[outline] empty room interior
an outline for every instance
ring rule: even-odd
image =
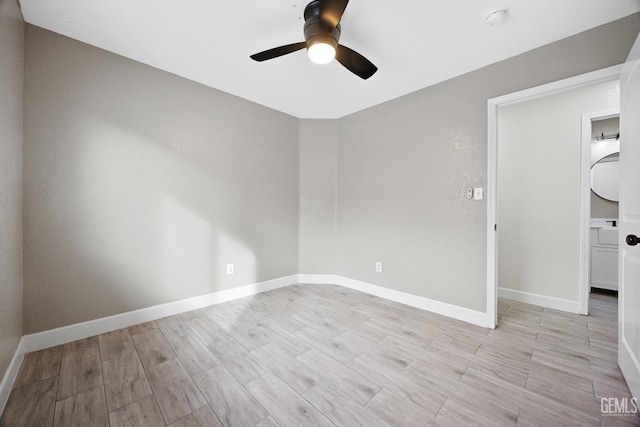
[[[29,426],[623,426],[640,425],[636,398],[640,396],[640,257],[636,244],[640,214],[635,168],[624,165],[639,161],[637,125],[640,97],[634,78],[640,51],[640,2],[636,0],[515,2],[336,0],[273,2],[167,2],[0,0],[0,427]]]

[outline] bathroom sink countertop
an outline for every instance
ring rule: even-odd
[[[613,228],[617,229],[618,227],[618,219],[608,218],[592,218],[591,220],[590,227],[593,228],[597,229],[606,228]],[[615,227],[613,224],[612,226],[614,220],[615,222]]]

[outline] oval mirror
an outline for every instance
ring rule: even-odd
[[[610,201],[619,202],[619,178],[620,174],[619,169],[619,151],[602,158],[591,167],[591,189],[600,197]]]

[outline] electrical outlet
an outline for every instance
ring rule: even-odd
[[[234,263],[227,263],[226,269],[227,275],[233,275],[235,270],[234,265]]]
[[[379,273],[382,272],[382,262],[376,262],[375,265],[375,271]]]
[[[474,192],[473,188],[468,188],[467,191],[466,195],[468,199],[472,199],[473,197],[473,190]]]

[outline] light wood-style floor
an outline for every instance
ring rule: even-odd
[[[337,286],[323,285],[297,285],[108,333],[26,355],[8,403],[0,421],[0,426],[277,426],[462,426],[568,426],[635,425],[639,418],[601,416],[601,397],[631,397],[617,366],[617,303],[615,297],[593,294],[588,318],[506,300],[499,301],[499,328],[488,330]]]

